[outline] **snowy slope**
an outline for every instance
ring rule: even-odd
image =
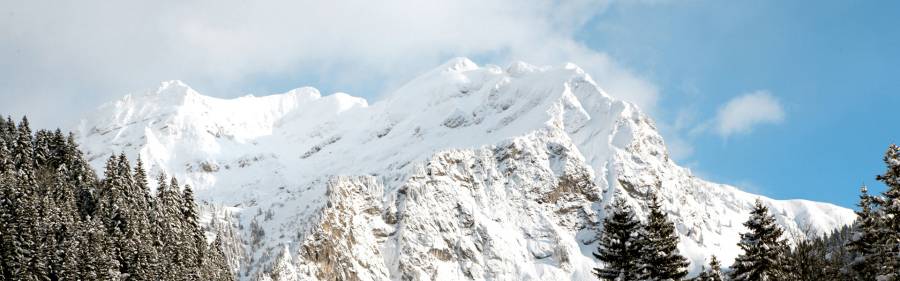
[[[207,221],[230,220],[235,256],[243,279],[310,280],[580,280],[589,278],[599,223],[609,199],[622,195],[643,213],[645,193],[657,192],[677,226],[682,252],[692,260],[695,272],[712,253],[728,263],[740,252],[735,244],[754,199],[762,197],[700,179],[672,161],[651,119],[630,103],[611,98],[578,66],[539,67],[517,62],[506,68],[478,65],[460,57],[418,77],[375,104],[341,93],[322,97],[314,88],[301,88],[282,94],[260,97],[248,96],[227,100],[201,95],[180,81],[165,82],[155,89],[103,105],[76,128],[91,163],[99,168],[110,153],[139,154],[153,173],[164,171],[195,187],[198,198],[209,203]],[[854,220],[852,211],[826,203],[762,198],[772,209],[781,225],[793,236],[829,231]]]

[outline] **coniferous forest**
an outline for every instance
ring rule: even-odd
[[[875,178],[887,186],[887,190],[879,195],[871,195],[865,186],[861,187],[856,222],[820,237],[813,236],[795,241],[788,241],[783,230],[775,223],[775,218],[761,201],[757,200],[748,220],[744,224],[747,230],[741,236],[738,245],[743,252],[729,269],[724,270],[715,255],[709,255],[709,263],[694,280],[703,281],[733,280],[738,281],[814,281],[837,280],[872,281],[900,281],[900,147],[892,144],[885,153],[883,160],[887,170]],[[678,239],[665,213],[660,211],[658,199],[650,193],[647,200],[648,218],[643,221],[636,217],[635,211],[620,198],[613,202],[607,216],[603,221],[603,230],[599,236],[598,250],[593,255],[606,265],[595,270],[595,275],[601,280],[629,281],[634,280],[683,280],[686,275],[687,261],[679,255],[676,247]]]
[[[71,134],[67,135],[60,131],[31,130],[26,117],[18,123],[0,118],[0,280],[235,280],[219,243],[209,243],[197,220],[197,209],[190,186],[178,184],[177,180],[161,174],[157,177],[158,190],[151,195],[146,172],[139,158],[132,164],[123,154],[108,158],[102,179],[91,169]]]

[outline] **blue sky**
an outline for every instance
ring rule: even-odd
[[[341,91],[376,101],[382,94],[454,56],[467,56],[479,63],[505,65],[514,60],[557,65],[570,61],[584,67],[611,95],[637,103],[655,118],[676,160],[702,177],[780,199],[799,198],[831,202],[849,207],[855,204],[858,186],[864,183],[881,190],[873,176],[882,171],[881,155],[889,143],[900,141],[899,112],[900,6],[897,1],[614,1],[466,0],[423,5],[404,0],[371,1],[271,1],[263,5],[239,0],[172,2],[34,1],[0,2],[0,56],[1,114],[28,114],[38,127],[69,127],[92,108],[123,95],[155,87],[161,80],[182,79],[205,95],[233,97],[249,93],[265,95],[307,85],[317,87],[325,94]]]
[[[767,90],[782,103],[785,113],[784,120],[778,124],[759,126],[748,133],[725,138],[712,134],[694,134],[670,130],[667,135],[683,137],[693,148],[693,153],[679,160],[707,178],[733,184],[777,198],[801,198],[832,202],[846,206],[855,204],[859,185],[864,183],[879,191],[884,187],[874,180],[874,175],[883,171],[881,156],[889,143],[900,141],[900,71],[900,3],[893,1],[817,1],[815,5],[800,1],[688,1],[675,5],[619,6],[592,20],[578,36],[592,47],[602,49],[660,86],[661,94],[658,118],[672,122],[682,116],[702,119],[715,115],[719,105],[740,94],[757,90]]]

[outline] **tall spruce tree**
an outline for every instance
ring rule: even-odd
[[[183,239],[186,240],[181,251],[186,255],[186,262],[188,266],[188,274],[193,278],[200,278],[197,274],[201,273],[204,262],[203,260],[206,253],[207,245],[204,234],[197,221],[198,217],[197,210],[192,189],[189,185],[185,185],[182,191],[181,221],[185,235]]]
[[[846,246],[851,256],[852,260],[847,271],[848,271],[852,279],[861,281],[868,280],[874,280],[878,270],[877,266],[880,262],[875,254],[878,241],[878,216],[875,209],[873,197],[869,195],[867,187],[864,184],[860,189],[860,200],[858,204],[857,218],[854,224],[852,235]]]
[[[81,218],[85,219],[89,216],[93,216],[96,208],[96,200],[95,192],[97,181],[97,176],[90,166],[84,158],[83,153],[79,150],[73,133],[69,133],[66,139],[66,144],[64,148],[66,157],[63,161],[68,168],[70,179],[75,188],[77,201],[76,201]]]
[[[900,280],[900,148],[895,144],[891,144],[887,150],[883,159],[886,165],[886,170],[883,175],[879,175],[875,178],[882,182],[887,186],[887,190],[882,193],[882,197],[879,203],[881,207],[878,248],[876,255],[880,256],[880,267],[876,278],[880,280]]]
[[[33,140],[32,134],[27,117],[23,117],[19,124],[16,142],[13,152],[13,158],[15,165],[15,186],[12,198],[15,216],[13,228],[16,234],[14,238],[20,252],[16,254],[16,263],[13,275],[26,280],[39,280],[44,270],[43,260],[37,253],[41,238],[38,233],[38,223],[40,219],[40,199],[37,193],[37,182],[35,176]]]
[[[741,239],[738,245],[744,253],[738,256],[732,266],[731,279],[737,281],[773,281],[790,280],[783,257],[790,252],[786,242],[781,238],[783,231],[775,222],[774,216],[770,215],[767,207],[763,205],[762,201],[757,199],[748,221],[743,224],[749,231],[741,234]]]
[[[683,278],[688,274],[687,267],[689,263],[687,259],[679,254],[677,246],[678,246],[679,239],[676,233],[674,224],[668,219],[668,215],[661,209],[660,201],[654,193],[650,193],[648,205],[649,212],[647,223],[643,228],[643,249],[641,249],[640,262],[643,268],[641,279],[651,281],[674,280],[679,280]]]
[[[641,272],[640,255],[643,248],[640,235],[641,224],[630,207],[623,198],[618,198],[612,204],[608,214],[603,222],[603,229],[600,236],[597,252],[592,254],[598,259],[604,263],[604,267],[595,269],[594,273],[600,280],[614,280],[619,281],[638,280]]]
[[[178,239],[177,226],[175,223],[172,210],[172,206],[178,201],[174,199],[175,193],[169,185],[169,181],[165,174],[161,172],[156,179],[158,183],[155,200],[153,202],[153,211],[151,215],[153,222],[152,235],[153,239],[152,242],[158,253],[158,270],[154,273],[162,280],[175,280],[179,275],[181,271],[181,263],[178,259],[177,247]]]
[[[219,281],[231,281],[235,279],[226,259],[223,249],[223,242],[220,235],[217,235],[216,238],[207,251],[208,255],[204,260],[203,273],[201,277],[202,280]]]

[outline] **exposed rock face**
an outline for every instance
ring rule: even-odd
[[[381,251],[383,242],[392,231],[392,227],[386,224],[382,218],[383,211],[382,202],[384,191],[383,187],[374,177],[362,176],[360,177],[335,177],[328,181],[327,202],[310,231],[301,244],[298,256],[300,268],[304,269],[305,279],[332,280],[388,280],[389,273],[384,263]]]
[[[587,280],[598,263],[593,257],[599,224],[612,197],[624,197],[643,217],[647,193],[655,192],[675,223],[681,242],[679,250],[692,261],[692,271],[697,272],[709,254],[717,254],[727,265],[739,252],[736,244],[754,199],[761,198],[730,186],[705,182],[670,160],[664,142],[650,119],[632,104],[609,97],[576,65],[545,69],[518,62],[505,69],[494,66],[480,67],[465,59],[456,59],[414,80],[371,106],[364,100],[341,94],[322,97],[315,89],[303,88],[280,95],[223,100],[200,95],[180,82],[167,82],[158,89],[105,105],[78,128],[89,158],[99,167],[104,156],[121,150],[141,156],[151,172],[164,171],[195,187],[198,198],[207,202],[213,231],[229,237],[231,261],[243,280]],[[781,201],[763,198],[789,235],[802,235],[805,229],[819,234],[853,221],[852,211],[828,204],[797,200]]]

